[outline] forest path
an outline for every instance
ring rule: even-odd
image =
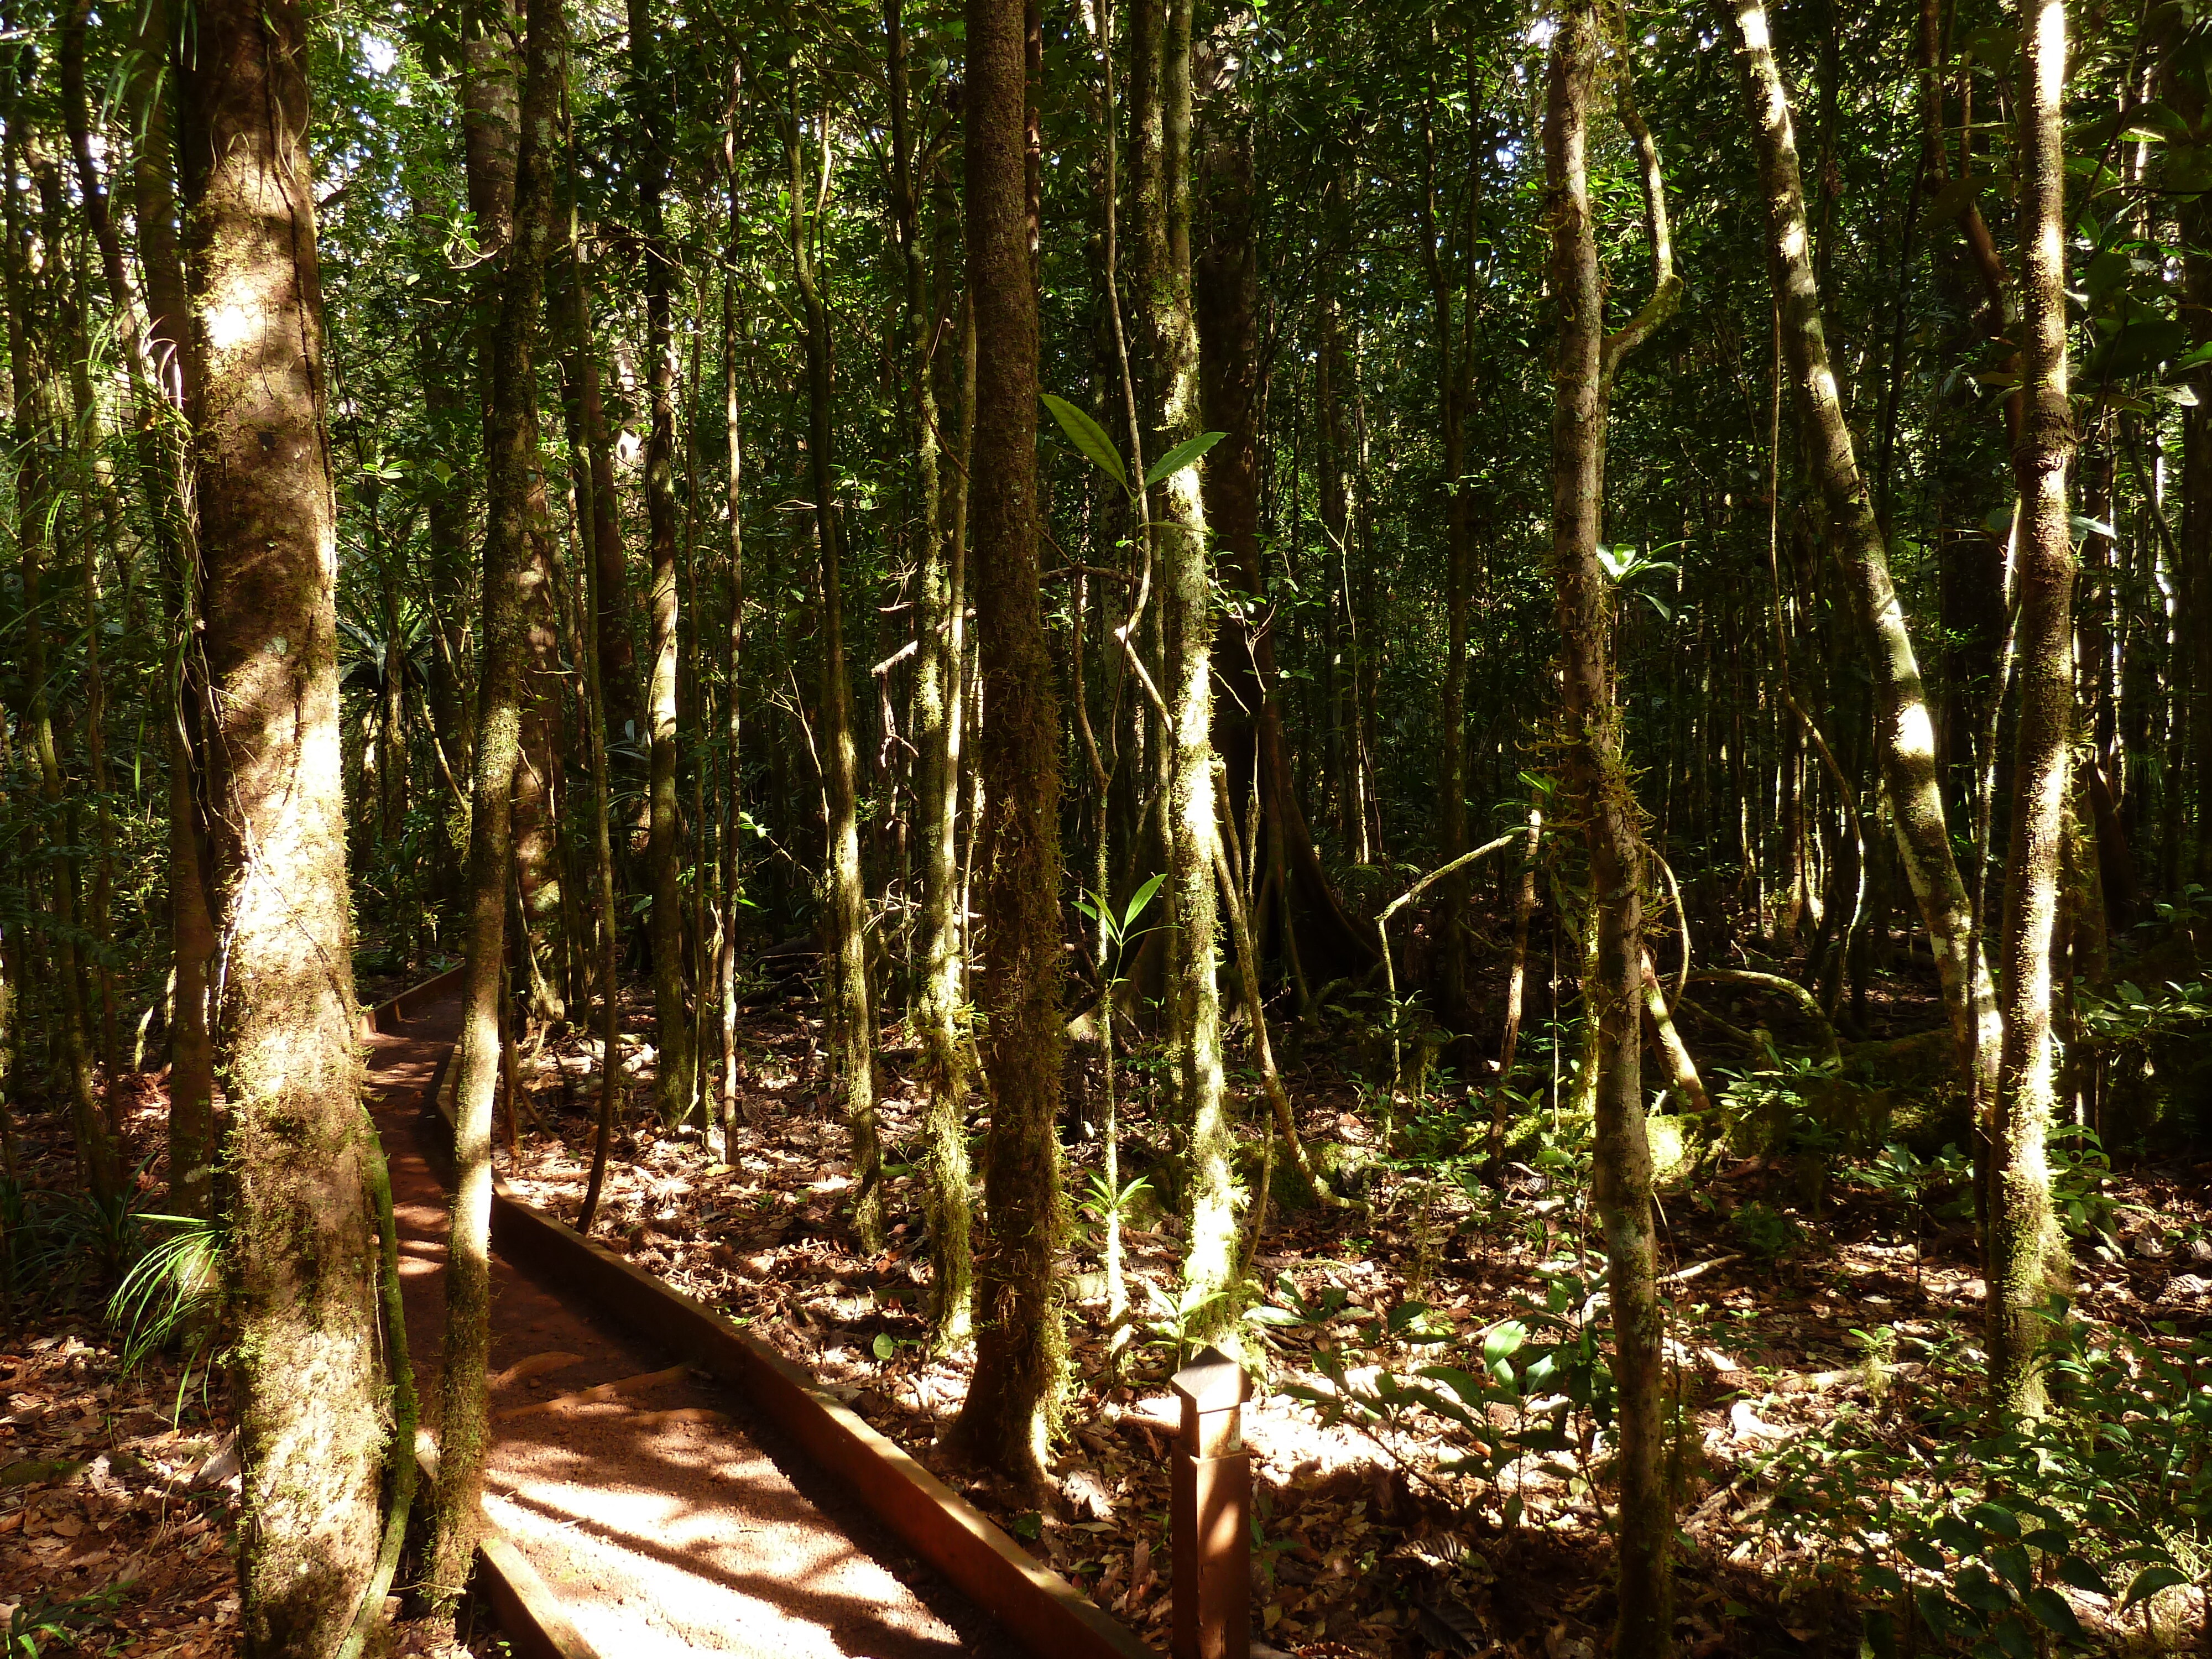
[[[1018,1650],[970,1604],[902,1552],[855,1503],[788,1448],[725,1385],[675,1366],[674,1359],[568,1304],[548,1286],[495,1256],[490,1346],[495,1439],[486,1474],[485,1514],[544,1579],[579,1632],[606,1659],[639,1659],[704,1651],[787,1659],[942,1659]],[[367,1092],[390,1163],[410,1344],[426,1423],[436,1412],[447,1199],[422,1121],[422,1099],[459,1028],[459,990],[370,1038]],[[631,1378],[650,1380],[600,1401],[569,1400],[586,1389]]]

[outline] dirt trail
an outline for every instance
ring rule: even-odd
[[[694,1371],[653,1379],[673,1358],[560,1300],[536,1279],[495,1259],[491,1343],[495,1441],[487,1474],[485,1512],[537,1570],[603,1659],[643,1659],[699,1651],[763,1656],[763,1659],[944,1659],[970,1654],[1011,1659],[1018,1650],[963,1598],[903,1553],[854,1503],[794,1455],[727,1388]],[[371,1040],[368,1090],[391,1164],[410,1340],[427,1417],[436,1398],[447,1199],[421,1134],[420,1099],[459,1026],[458,994]],[[645,1385],[594,1399],[569,1399],[599,1385],[637,1378]],[[561,1405],[501,1419],[502,1413],[558,1400]]]

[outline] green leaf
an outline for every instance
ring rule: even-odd
[[[1492,1365],[1518,1352],[1527,1342],[1528,1334],[1526,1325],[1516,1320],[1509,1320],[1494,1328],[1484,1339],[1482,1354],[1486,1365]]]
[[[2062,1559],[2056,1568],[2057,1577],[2073,1588],[2106,1596],[2111,1594],[2107,1582],[2097,1567],[2080,1556],[2069,1554]]]
[[[1915,1591],[1915,1601],[1922,1618],[1930,1631],[1939,1640],[1948,1638],[1958,1626],[1953,1606],[1942,1590],[1933,1586],[1921,1586]]]
[[[1082,452],[1126,489],[1128,486],[1127,474],[1117,451],[1102,428],[1084,411],[1066,400],[1050,393],[1043,393],[1041,398],[1067,437]]]
[[[1491,1392],[1483,1381],[1464,1370],[1449,1365],[1437,1364],[1420,1367],[1418,1375],[1443,1382],[1463,1401],[1472,1404],[1482,1402]]]
[[[1223,431],[1205,432],[1176,446],[1157,461],[1146,472],[1144,482],[1147,489],[1192,465],[1226,435]]]
[[[872,1347],[875,1357],[878,1361],[888,1362],[896,1355],[897,1343],[886,1333],[879,1333],[874,1337]]]
[[[2021,1531],[2018,1520],[2010,1510],[1991,1501],[1975,1504],[1966,1512],[1966,1519],[1988,1531],[2009,1539],[2018,1540]]]
[[[2033,1567],[2026,1550],[2016,1545],[2007,1545],[1988,1551],[1988,1559],[2007,1582],[2024,1594],[2033,1583]]]
[[[1931,1572],[1942,1572],[1947,1570],[1947,1560],[1942,1553],[1923,1540],[1908,1540],[1901,1542],[1899,1547],[1902,1553],[1915,1565]]]
[[[2165,1589],[2190,1583],[2188,1577],[2170,1565],[2149,1566],[2139,1573],[2130,1583],[2121,1604],[2122,1612]]]
[[[2046,1586],[2030,1590],[2023,1598],[2024,1606],[2048,1629],[2063,1638],[2075,1640],[2084,1639],[2086,1635],[2072,1607],[2055,1590]]]
[[[1161,872],[1148,879],[1131,898],[1121,925],[1125,932],[1133,925],[1159,890],[1165,879],[1165,872]]]
[[[2011,1599],[2006,1590],[1978,1564],[1972,1564],[1962,1569],[1955,1578],[1954,1589],[1959,1599],[1967,1606],[1986,1613],[2001,1613],[2010,1606]]]

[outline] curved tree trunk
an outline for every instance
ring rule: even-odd
[[[1893,809],[1899,854],[1931,939],[1953,1034],[1965,1073],[1975,1081],[1977,1101],[1987,1105],[1997,1058],[1997,1011],[1987,970],[1972,951],[1972,907],[1951,847],[1937,771],[1934,722],[1904,611],[1890,575],[1886,542],[1857,461],[1828,355],[1789,101],[1772,47],[1764,0],[1735,0],[1735,16],[1743,50],[1772,283],[1781,309],[1784,353],[1816,483],[1825,502],[1834,547],[1867,648],[1877,709],[1876,747]]]
[[[544,506],[538,466],[535,359],[552,203],[551,169],[562,61],[560,0],[529,0],[513,229],[501,260],[486,424],[488,516],[482,608],[484,635],[472,780],[466,954],[454,1130],[455,1186],[446,1271],[439,1476],[434,1533],[426,1578],[432,1607],[450,1614],[464,1589],[475,1551],[484,1458],[489,1448],[485,1372],[489,1343],[492,1108],[501,1072],[502,995],[515,781],[520,753],[532,615],[550,604],[542,585],[544,568],[532,545],[533,511]]]

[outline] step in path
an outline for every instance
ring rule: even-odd
[[[848,1494],[805,1461],[732,1389],[607,1322],[495,1255],[490,1349],[494,1427],[483,1503],[488,1521],[544,1583],[586,1651],[609,1659],[646,1659],[706,1651],[785,1659],[1012,1659],[1020,1650],[968,1600],[909,1555]],[[448,1198],[422,1107],[459,1029],[459,987],[425,1002],[407,1000],[368,1041],[367,1091],[391,1168],[410,1343],[427,1422],[436,1410]]]

